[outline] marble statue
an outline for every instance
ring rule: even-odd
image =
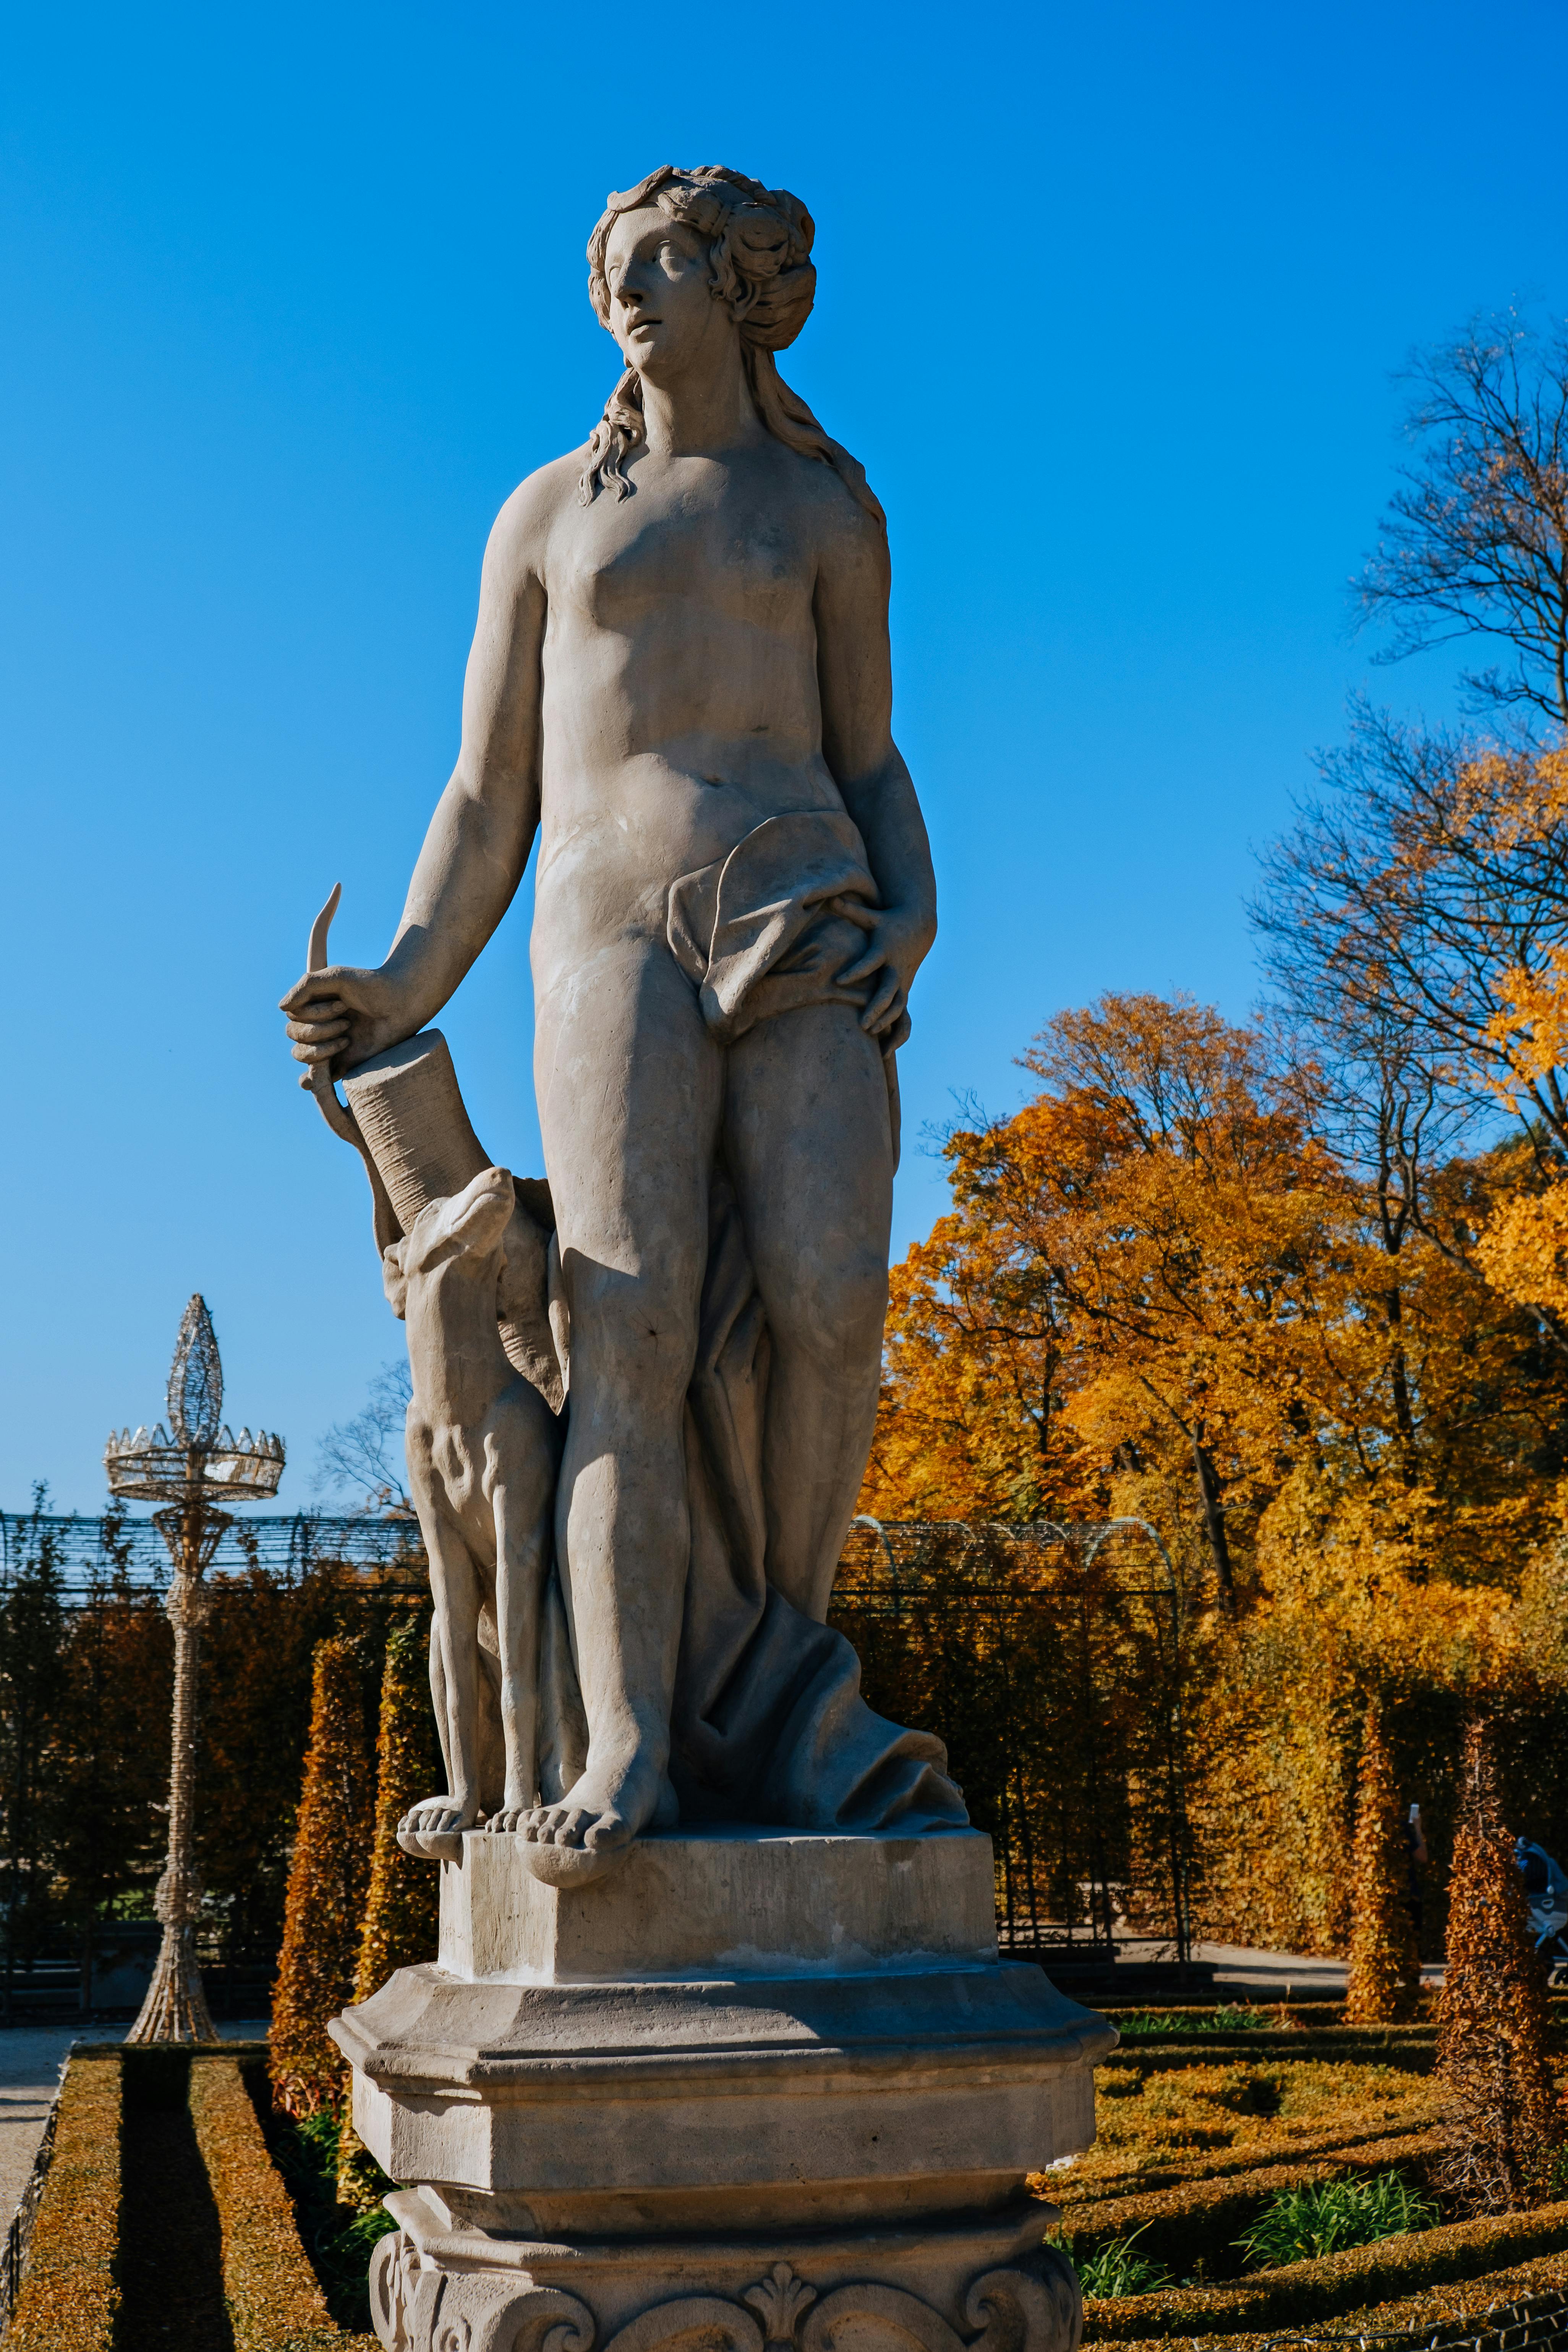
[[[440,1868],[440,1945],[330,2025],[352,2067],[353,2126],[397,2186],[370,2271],[372,2318],[393,2352],[1076,2352],[1082,2297],[1029,2179],[1093,2140],[1093,2065],[1115,2031],[997,1947],[992,1843],[967,1822],[938,1740],[878,1717],[826,1610],[877,1410],[898,1107],[896,1056],[936,915],[926,832],[890,728],[887,530],[860,469],[780,380],[774,362],[812,307],[811,220],[796,199],[729,171],[663,169],[610,202],[590,241],[590,293],[626,365],[587,446],[531,476],[502,509],[486,557],[458,766],[432,821],[392,953],[375,971],[327,963],[328,901],[285,1013],[323,1115],[364,1157],[389,1300],[406,1319],[413,1380],[407,1449],[437,1601],[431,1670],[449,1784],[405,1817],[400,1842]],[[437,1014],[517,890],[536,835],[536,1081],[547,1175],[510,1176],[474,1134]]]
[[[897,1050],[909,1034],[908,994],[936,929],[927,832],[890,725],[888,531],[862,469],[781,379],[773,357],[801,331],[815,298],[811,218],[796,198],[721,168],[662,168],[611,200],[589,243],[589,294],[626,366],[588,444],[531,474],[502,508],[486,551],[457,766],[433,816],[391,952],[381,967],[310,970],[282,1000],[294,1054],[318,1084],[342,1076],[356,1117],[382,1081],[383,1145],[362,1116],[394,1298],[421,1299],[411,1433],[463,1421],[438,1370],[451,1339],[431,1285],[485,1278],[502,1332],[507,1187],[456,1108],[410,1112],[430,1148],[416,1181],[404,1111],[415,1097],[408,1057],[498,926],[539,839],[533,942],[536,1087],[547,1178],[521,1218],[531,1239],[505,1355],[492,1347],[475,1410],[503,1412],[508,1491],[554,1489],[552,1570],[537,1528],[475,1531],[461,1475],[412,1466],[441,1611],[432,1671],[452,1781],[405,1824],[418,1850],[443,1853],[481,1822],[521,1839],[534,1874],[559,1885],[603,1876],[644,1833],[706,1821],[916,1834],[966,1821],[937,1739],[883,1722],[860,1699],[854,1654],[825,1621],[877,1413],[898,1118]],[[472,1664],[480,1621],[490,1629],[506,1743],[504,1788],[487,1788],[470,1721],[496,1682]],[[431,1259],[428,1236],[464,1229],[488,1236],[458,1274]],[[566,1390],[559,1458],[535,1404]],[[441,1558],[465,1510],[471,1525],[450,1574]]]

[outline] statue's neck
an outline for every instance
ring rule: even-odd
[[[738,337],[731,337],[716,363],[710,353],[703,365],[668,377],[658,385],[639,373],[646,439],[650,452],[658,457],[716,455],[765,437],[765,430],[756,414]]]
[[[407,1305],[407,1337],[415,1400],[418,1411],[431,1422],[469,1426],[479,1421],[515,1374],[500,1339],[497,1318],[498,1265],[481,1273],[456,1259],[439,1268],[410,1294]]]

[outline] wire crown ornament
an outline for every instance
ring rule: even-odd
[[[222,1366],[215,1331],[205,1298],[194,1294],[184,1313],[165,1391],[170,1427],[175,1442],[190,1446],[212,1447],[218,1440],[223,1393]]]
[[[266,1500],[276,1495],[287,1457],[281,1437],[244,1427],[237,1439],[220,1419],[224,1378],[217,1342],[205,1298],[194,1294],[184,1313],[165,1393],[170,1425],[110,1433],[102,1459],[111,1494],[128,1500],[180,1501],[201,1496],[239,1501]]]

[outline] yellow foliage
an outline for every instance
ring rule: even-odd
[[[1011,1118],[960,1129],[948,1140],[952,1208],[893,1272],[882,1404],[859,1507],[883,1519],[1146,1517],[1177,1564],[1194,1654],[1211,1660],[1189,1694],[1194,1790],[1208,1931],[1301,1950],[1344,1950],[1358,1731],[1370,1698],[1380,1698],[1405,1795],[1442,1811],[1453,1784],[1460,1711],[1479,1693],[1543,1705],[1542,1642],[1521,1633],[1521,1579],[1563,1529],[1560,1371],[1521,1290],[1452,1239],[1483,1234],[1482,1258],[1523,1211],[1516,1149],[1457,1159],[1425,1174],[1420,1219],[1405,1215],[1378,1172],[1337,1158],[1310,1130],[1310,1084],[1274,1059],[1264,1038],[1187,1001],[1112,996],[1053,1021],[1025,1058],[1041,1087]],[[1543,823],[1568,797],[1568,756],[1520,780],[1476,775],[1477,805],[1508,789],[1517,824]],[[1562,1742],[1531,1740],[1544,1774]]]
[[[1502,1201],[1493,1212],[1477,1244],[1478,1260],[1488,1281],[1505,1297],[1568,1317],[1568,1181],[1559,1181],[1537,1194],[1522,1193]]]
[[[311,1730],[288,1891],[284,1936],[273,2000],[268,2065],[276,2100],[287,2112],[301,2116],[341,2106],[346,2074],[345,2063],[326,2032],[327,2025],[353,1999],[369,1869],[374,1784],[364,1716],[360,1643],[341,1635],[319,1643],[314,1655]]]

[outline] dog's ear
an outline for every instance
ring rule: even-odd
[[[405,1269],[405,1255],[407,1245],[405,1239],[388,1244],[383,1255],[383,1277],[385,1295],[395,1315],[400,1321],[405,1318],[408,1283]]]

